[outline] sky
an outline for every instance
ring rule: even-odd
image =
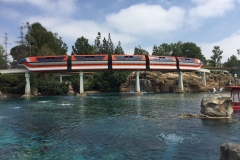
[[[89,44],[93,45],[99,31],[103,37],[108,38],[109,32],[115,47],[120,41],[125,54],[134,54],[134,48],[140,46],[151,54],[154,45],[158,46],[164,43],[190,42],[194,43],[201,48],[203,54],[208,60],[213,55],[212,51],[215,46],[219,46],[223,53],[222,62],[226,62],[231,55],[235,55],[240,60],[240,55],[237,54],[237,49],[240,49],[240,0],[113,0],[21,0],[0,0],[0,44],[5,47],[4,42],[5,32],[8,36],[8,41],[7,49],[9,54],[11,48],[17,45],[15,42],[19,40],[20,32],[19,27],[26,22],[30,22],[30,24],[37,22],[41,23],[47,30],[58,34],[68,46],[68,54],[72,53],[72,47],[78,38],[83,37],[89,40]]]

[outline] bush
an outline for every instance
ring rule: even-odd
[[[25,86],[26,82],[25,75],[23,74],[4,74],[0,75],[0,89],[2,92],[9,93],[20,94],[24,94],[25,92]]]
[[[60,82],[62,83],[55,81],[39,81],[38,84],[38,90],[41,94],[46,95],[62,95],[67,93],[68,91],[68,86],[69,84],[64,82]]]

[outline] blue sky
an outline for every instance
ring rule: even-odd
[[[232,55],[236,55],[240,60],[240,55],[237,55],[237,49],[240,49],[240,0],[114,0],[22,0],[0,0],[0,32],[1,38],[0,45],[4,42],[3,36],[6,32],[8,35],[8,50],[15,46],[19,36],[19,28],[23,23],[28,22],[32,23],[39,22],[48,30],[52,31],[53,33],[57,32],[68,46],[68,54],[71,54],[71,49],[77,38],[83,36],[88,39],[90,44],[93,44],[98,32],[101,32],[102,36],[107,38],[110,32],[115,47],[120,40],[125,54],[133,54],[135,46],[140,46],[151,54],[154,45],[160,46],[163,43],[175,43],[179,41],[196,43],[197,46],[201,47],[202,53],[208,60],[212,54],[212,50],[214,46],[220,46],[220,49],[223,50],[223,57],[222,62],[225,62]]]

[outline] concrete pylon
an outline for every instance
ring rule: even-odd
[[[136,81],[135,86],[136,84],[135,89],[135,94],[139,95],[143,94],[140,90],[140,82],[139,75],[139,71],[136,71]]]
[[[62,82],[62,75],[59,76],[59,81]]]
[[[184,90],[183,85],[182,71],[179,71],[179,75],[178,84],[178,89],[182,91]]]
[[[86,92],[85,94],[84,89],[83,76],[83,72],[81,71],[79,72],[80,80],[80,88],[79,89],[80,93],[76,95],[79,96],[86,96]]]
[[[202,84],[205,88],[206,84],[206,77],[205,72],[202,72]]]
[[[30,95],[31,91],[30,84],[30,76],[28,72],[25,73],[26,82],[25,91],[25,95]]]

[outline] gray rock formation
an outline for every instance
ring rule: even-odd
[[[200,111],[201,113],[210,117],[231,117],[233,112],[232,104],[232,100],[230,99],[229,95],[221,94],[209,94],[209,96],[203,97],[201,103],[201,109]]]
[[[69,84],[68,89],[68,94],[74,94],[73,88],[71,84]]]
[[[201,74],[193,72],[183,72],[183,80],[184,92],[209,92],[207,91],[214,88],[218,89],[223,87],[225,90],[229,84],[229,82],[232,78],[232,77],[226,74],[206,74],[206,86],[202,86],[202,79]],[[166,72],[166,73],[158,71],[141,71],[140,74],[140,79],[146,79],[148,83],[147,82],[146,88],[146,92],[178,92],[178,72]],[[135,78],[135,72],[132,72],[127,78],[126,82],[121,85],[120,87],[120,91],[123,92],[130,92],[131,90],[131,85],[136,85],[132,83]]]
[[[235,144],[231,143],[226,143],[220,146],[220,160],[240,160],[240,145]]]

